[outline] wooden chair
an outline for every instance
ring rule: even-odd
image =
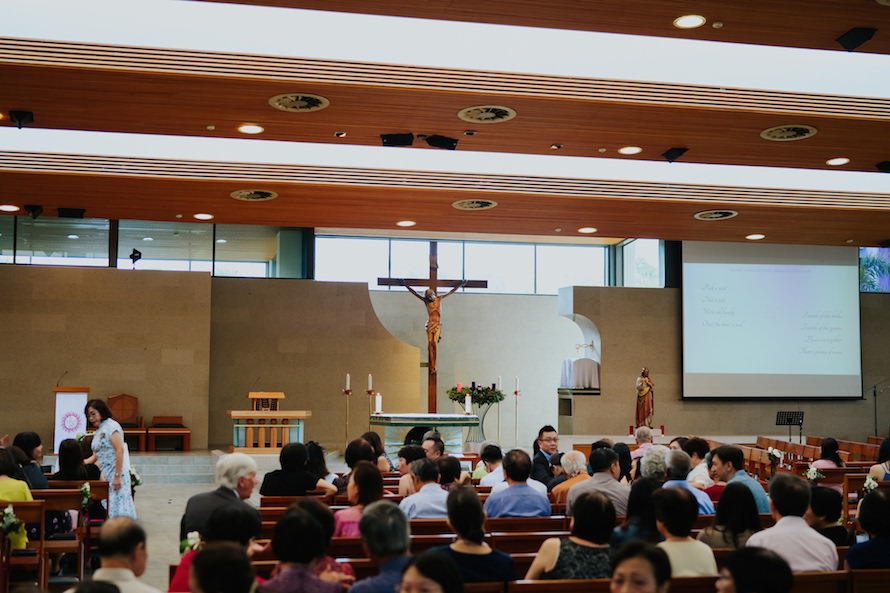
[[[147,429],[148,451],[156,451],[157,437],[176,437],[180,439],[181,443],[181,450],[184,452],[190,451],[190,442],[191,430],[184,425],[182,416],[153,416],[151,426]]]
[[[47,537],[44,543],[44,552],[45,558],[43,563],[44,571],[43,578],[45,583],[49,581],[50,556],[54,554],[74,554],[77,559],[77,578],[83,581],[84,567],[83,530],[76,529],[70,534],[60,534]],[[45,511],[67,512],[71,510],[82,511],[82,497],[79,489],[56,489],[34,490],[35,500],[43,500],[45,504]]]
[[[104,516],[96,516],[92,514],[81,520],[80,532],[83,549],[82,558],[85,565],[89,562],[92,552],[97,550],[99,530],[104,522]],[[104,503],[104,508],[108,508],[110,490],[108,481],[102,480],[89,480],[90,488],[90,499],[95,503]],[[84,482],[77,480],[48,480],[49,489],[79,489]]]
[[[791,593],[848,593],[849,585],[849,573],[840,569],[839,571],[823,572],[800,572],[794,573]],[[673,586],[670,590],[674,591]]]
[[[44,544],[45,540],[44,529],[45,503],[41,500],[22,502],[18,501],[0,503],[4,508],[8,505],[12,505],[16,517],[26,525],[33,524],[38,526],[36,538],[29,538],[28,544],[24,550],[13,550],[9,556],[9,568],[8,579],[20,572],[33,572],[37,574],[35,580],[40,590],[46,590]]]
[[[854,569],[849,571],[851,588],[851,593],[886,593],[890,588],[890,569]]]
[[[136,445],[135,450],[140,451],[146,451],[146,432],[143,419],[138,413],[139,403],[138,397],[125,393],[108,397],[107,403],[114,419],[120,424],[124,431],[124,438],[130,437],[136,440]]]

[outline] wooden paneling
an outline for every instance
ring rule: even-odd
[[[668,37],[766,45],[841,50],[835,38],[854,27],[874,27],[880,31],[856,51],[890,54],[890,9],[872,0],[782,0],[752,0],[740,3],[712,0],[665,2],[661,0],[598,0],[594,2],[575,0],[553,0],[546,2],[527,0],[492,0],[482,3],[471,0],[454,0],[447,2],[418,2],[410,0],[384,0],[373,2],[358,0],[237,0],[237,4],[245,4],[485,23]],[[709,20],[705,26],[691,30],[679,30],[672,25],[673,19],[686,14],[700,14]],[[231,3],[235,0],[209,0]]]

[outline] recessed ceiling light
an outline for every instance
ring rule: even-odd
[[[183,215],[181,214],[177,214],[176,213],[175,218],[179,219],[183,218]]]
[[[216,240],[217,245],[218,244],[223,244],[227,243],[227,240],[222,238],[220,238]]]
[[[704,16],[691,14],[689,15],[684,15],[677,18],[672,22],[674,26],[681,29],[691,29],[699,27],[706,23],[706,19]]]
[[[402,227],[412,227],[418,224],[414,221],[410,220],[401,220],[396,223],[397,226]]]
[[[826,164],[830,166],[840,166],[848,164],[850,161],[850,159],[845,157],[837,157],[826,160]]]
[[[848,239],[844,242],[848,244],[852,244],[853,243],[853,239]]]
[[[590,234],[595,233],[597,232],[597,228],[593,227],[582,227],[577,229],[577,232],[584,234]]]
[[[7,204],[3,204],[5,205],[0,205],[0,211],[7,212],[16,212],[20,210],[20,207],[13,205]]]
[[[761,240],[765,238],[765,235],[760,233],[754,233],[746,236],[745,238],[748,240],[756,241]]]
[[[71,234],[67,235],[67,238],[70,239],[74,240],[79,239],[79,235],[75,234]]]
[[[641,153],[643,149],[641,147],[633,146],[624,146],[626,147],[619,148],[618,151],[620,154],[627,155],[635,155]]]
[[[148,242],[154,241],[153,237],[147,236],[142,238],[143,241]]]
[[[207,213],[198,213],[193,215],[193,219],[194,218],[198,220],[212,220],[214,217],[214,215]]]
[[[256,124],[245,123],[238,127],[238,131],[245,134],[258,134],[262,133],[265,129],[261,126]]]

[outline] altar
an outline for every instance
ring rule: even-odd
[[[231,410],[226,413],[233,421],[233,452],[258,453],[277,453],[286,443],[303,442],[303,424],[305,419],[311,417],[311,412],[307,410],[295,410],[289,411],[279,410],[278,402],[286,397],[283,392],[251,392],[247,395],[251,402],[252,410]]]
[[[445,444],[446,451],[458,453],[463,451],[463,427],[479,427],[480,419],[476,414],[395,414],[383,413],[371,415],[369,420],[372,430],[377,426],[383,427],[383,441],[387,456],[394,462],[397,458],[397,453],[404,445],[407,434],[415,427],[421,427],[431,430],[437,430]]]

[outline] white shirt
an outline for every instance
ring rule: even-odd
[[[502,465],[500,465],[481,478],[479,484],[481,486],[494,486],[500,483],[504,482],[504,474]]]
[[[93,573],[92,580],[108,582],[117,586],[121,593],[161,593],[159,590],[139,581],[131,570],[126,568],[100,568]],[[65,591],[65,593],[73,593],[74,588]]]
[[[548,494],[546,485],[536,480],[529,478],[526,483],[536,491],[541,493],[546,497]],[[509,485],[505,480],[492,487],[491,494],[505,490]]]
[[[663,541],[656,545],[665,551],[669,558],[671,566],[672,577],[716,576],[718,572],[714,555],[711,548],[702,542],[695,540],[688,540],[684,541]]]
[[[793,572],[816,571],[838,571],[838,558],[836,546],[833,542],[810,527],[802,517],[789,516],[780,518],[775,526],[753,534],[747,541],[746,546],[759,546],[772,550],[788,562]]]
[[[702,461],[690,471],[687,477],[687,481],[691,483],[695,483],[703,485],[704,488],[708,488],[714,485],[714,481],[710,477],[706,462]]]

